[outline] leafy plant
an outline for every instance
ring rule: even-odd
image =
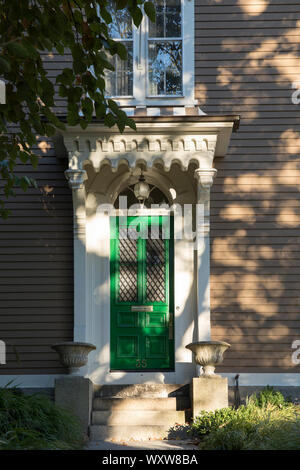
[[[23,394],[18,388],[2,388],[0,391],[0,449],[78,449],[82,447],[83,443],[83,434],[80,423],[68,412],[54,405],[49,398],[43,395],[29,395]]]
[[[228,407],[229,408],[224,408],[211,412],[202,411],[199,416],[196,417],[193,422],[191,428],[191,432],[200,436],[202,436],[222,427],[228,423],[234,418],[235,412],[234,408]]]
[[[279,449],[300,449],[300,409],[285,399],[281,393],[273,390],[270,386],[261,392],[250,397],[246,404],[236,409],[230,408],[219,409],[214,412],[202,412],[194,421],[191,427],[191,432],[201,437],[200,447],[203,449],[230,450],[268,449],[272,450]]]
[[[289,406],[290,405],[290,401],[285,399],[284,395],[279,391],[275,391],[273,387],[267,386],[266,388],[258,393],[253,394],[249,399],[249,400],[257,406],[261,407],[265,407],[268,403],[269,404],[279,407]]]
[[[15,195],[14,187],[19,186],[25,191],[29,186],[36,186],[34,179],[14,173],[18,161],[24,164],[31,163],[33,167],[37,167],[38,159],[32,150],[37,141],[37,136],[53,136],[57,129],[64,129],[64,123],[55,115],[55,86],[58,93],[67,103],[67,123],[71,126],[80,125],[84,130],[91,121],[94,113],[96,118],[103,120],[108,127],[117,125],[121,133],[127,125],[135,130],[135,123],[117,105],[114,101],[105,99],[105,82],[104,77],[106,70],[114,70],[108,56],[118,55],[123,61],[127,56],[126,47],[120,42],[111,39],[109,25],[113,21],[108,7],[112,4],[113,8],[120,10],[126,9],[137,28],[143,19],[143,11],[153,22],[155,18],[155,9],[152,3],[144,0],[0,0],[0,77],[6,82],[6,104],[0,104],[0,176],[4,180],[3,191],[0,200],[0,217],[7,217],[9,212],[5,207],[5,199]],[[53,57],[57,55],[62,56],[62,63],[66,54],[71,54],[71,60],[54,80],[48,77],[43,57],[46,53]]]

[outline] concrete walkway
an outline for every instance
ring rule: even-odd
[[[199,450],[197,446],[190,441],[186,440],[182,441],[172,440],[160,440],[154,441],[148,440],[150,441],[136,441],[118,442],[98,441],[90,442],[86,448],[86,450],[130,450],[177,450],[181,451],[188,450]]]

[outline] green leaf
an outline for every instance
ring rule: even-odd
[[[99,119],[101,119],[105,116],[106,112],[106,106],[102,103],[95,102],[94,104],[96,117]]]
[[[110,128],[114,126],[116,124],[116,120],[115,116],[112,115],[114,114],[109,113],[105,115],[104,120],[104,124]]]
[[[127,118],[127,122],[126,124],[132,129],[136,131],[137,130],[135,122],[133,120],[129,118]]]
[[[70,126],[74,126],[78,124],[80,120],[78,113],[71,110],[69,110],[67,114],[67,122]]]
[[[128,0],[117,0],[116,3],[117,10],[119,10],[123,9],[127,6]]]
[[[45,107],[42,108],[42,113],[46,116],[50,123],[52,124],[56,127],[62,130],[66,129],[65,128],[65,126],[58,118],[49,108]]]
[[[25,58],[30,57],[30,51],[25,47],[21,44],[16,42],[12,42],[12,43],[7,44],[6,48],[7,48],[9,54],[19,58]]]
[[[42,91],[40,96],[42,100],[45,104],[49,106],[53,106],[54,104],[54,87],[51,81],[46,78],[43,77],[40,84],[42,88]]]
[[[19,181],[19,184],[23,191],[26,192],[26,189],[27,191],[29,185],[28,180],[26,177],[22,177]]]
[[[39,54],[35,46],[27,39],[23,39],[22,44],[23,48],[24,46],[27,52],[27,56],[31,58],[36,59],[39,57]]]
[[[55,135],[56,131],[55,127],[51,126],[53,125],[45,124],[45,128],[46,134],[47,136],[51,136]]]
[[[123,132],[125,128],[125,123],[123,121],[119,120],[118,119],[117,124],[118,128],[121,134],[122,132],[123,134]]]
[[[96,84],[99,90],[100,89],[101,91],[105,90],[105,81],[102,77],[98,77],[97,80]],[[103,95],[99,93],[97,93],[96,97],[95,95],[95,100],[98,100],[99,102],[103,100]]]
[[[101,6],[100,11],[100,13],[105,22],[105,23],[110,24],[112,22],[112,18],[110,14],[107,9],[103,6]]]
[[[139,27],[142,21],[143,17],[143,16],[142,12],[139,7],[135,6],[129,9],[129,10],[131,14],[133,21],[136,27]]]
[[[153,22],[155,22],[156,18],[156,12],[154,4],[151,2],[145,2],[144,4],[144,8],[145,12],[149,19]]]
[[[71,86],[73,83],[75,77],[73,71],[70,69],[67,68],[63,69],[62,73],[56,77],[56,83],[60,83],[66,86]]]
[[[88,124],[88,123],[85,119],[81,118],[80,119],[79,123],[80,125],[80,126],[83,130],[87,128]]]
[[[127,50],[125,46],[121,42],[117,42],[117,46],[116,48],[118,56],[123,60],[126,60],[127,58]]]
[[[90,98],[86,97],[82,102],[82,110],[86,118],[89,120],[91,119],[94,109],[93,101]]]
[[[118,105],[113,100],[109,99],[108,100],[108,105],[111,110],[116,114],[118,113],[119,109]]]
[[[37,168],[38,164],[38,160],[39,160],[38,156],[34,154],[31,154],[30,157],[30,161],[33,167],[36,168]]]
[[[0,72],[2,73],[6,73],[10,72],[11,68],[10,64],[6,59],[1,56],[0,57]]]

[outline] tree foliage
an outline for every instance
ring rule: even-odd
[[[5,208],[5,198],[15,195],[14,188],[19,185],[24,190],[36,183],[30,177],[17,177],[15,170],[17,162],[30,163],[36,168],[38,160],[32,149],[38,136],[53,136],[58,129],[63,129],[64,125],[55,113],[55,89],[67,103],[67,123],[72,126],[79,125],[84,129],[91,122],[93,114],[110,127],[116,124],[122,133],[126,125],[135,128],[134,122],[111,100],[105,98],[105,85],[104,74],[107,69],[113,69],[108,57],[116,54],[122,59],[126,58],[126,48],[119,42],[113,40],[109,33],[109,25],[112,20],[108,6],[112,3],[117,10],[127,9],[137,27],[142,23],[143,10],[152,21],[156,18],[153,4],[144,0],[116,0],[112,2],[105,0],[0,0],[0,77],[6,81],[6,104],[0,105],[0,174],[3,181],[2,193],[0,197],[0,216],[7,217],[9,213]],[[43,53],[54,51],[62,56],[70,52],[72,60],[53,81],[47,75],[43,61]]]

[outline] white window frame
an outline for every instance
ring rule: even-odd
[[[181,95],[167,95],[149,96],[147,92],[148,88],[148,22],[150,21],[145,15],[139,28],[133,27],[133,96],[108,96],[113,99],[121,106],[184,106],[193,106],[198,103],[194,98],[194,0],[181,0],[182,12],[182,81],[183,91]]]

